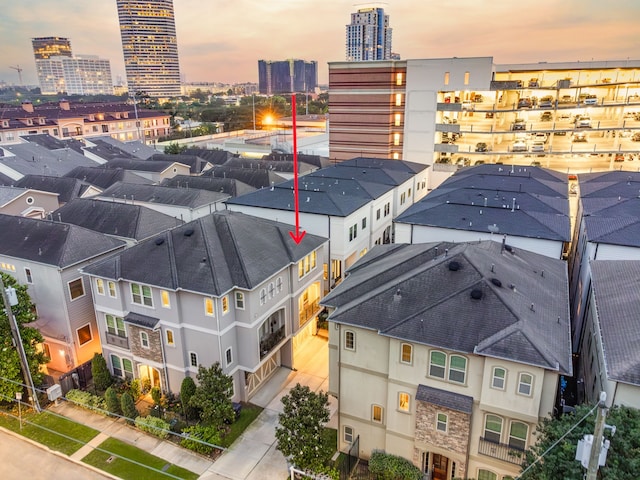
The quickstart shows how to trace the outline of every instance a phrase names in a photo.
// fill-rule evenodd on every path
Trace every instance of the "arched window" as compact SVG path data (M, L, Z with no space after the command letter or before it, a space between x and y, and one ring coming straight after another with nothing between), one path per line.
M466 377L466 367L467 361L465 357L455 355L451 355L449 361L449 381L460 383L465 383Z
M435 351L431 351L430 356L429 375L433 377L445 379L446 361L446 356L443 352Z
M266 288L265 290L264 288L260 290L260 305L264 305L266 303L267 295Z
M526 442L528 434L528 425L521 422L513 421L510 427L508 444L512 448L524 451L526 447Z
M401 362L407 364L411 364L412 362L412 345L407 343L402 343L401 346Z
M506 376L506 369L499 367L494 367L493 370L491 387L497 389L504 390L505 386Z
M500 443L502 430L503 421L502 418L495 415L488 414L485 418L484 439L496 443Z
M478 475L477 480L497 480L497 474L494 473L490 471L483 469L478 470Z
M531 395L532 391L533 375L526 373L520 373L519 377L518 392L519 394L529 396Z

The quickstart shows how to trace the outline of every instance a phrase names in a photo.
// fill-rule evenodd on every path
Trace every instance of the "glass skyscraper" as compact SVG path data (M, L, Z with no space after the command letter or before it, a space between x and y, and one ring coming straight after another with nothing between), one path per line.
M152 97L167 98L180 96L180 75L173 0L117 0L117 5L123 50L128 87L130 94L142 92Z
M392 59L392 28L389 27L389 16L384 14L384 9L380 8L363 8L351 14L351 24L346 25L346 61L355 61L386 60Z
M314 92L317 86L317 62L294 59L282 61L273 61L259 60L258 64L259 76L259 92L266 95L286 93L303 92Z

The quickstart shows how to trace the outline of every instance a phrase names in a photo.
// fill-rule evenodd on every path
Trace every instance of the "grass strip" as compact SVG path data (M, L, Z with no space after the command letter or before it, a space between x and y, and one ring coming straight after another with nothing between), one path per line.
M240 417L230 425L229 430L222 440L220 447L230 447L233 442L239 437L256 418L262 412L263 408L256 405L243 405L242 409L240 412Z

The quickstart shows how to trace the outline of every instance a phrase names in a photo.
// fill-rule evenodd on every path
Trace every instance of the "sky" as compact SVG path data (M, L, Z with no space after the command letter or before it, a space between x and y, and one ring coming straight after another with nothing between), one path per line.
M350 13L371 5L383 7L389 16L393 34L393 51L405 59L491 56L495 63L535 63L539 62L640 59L640 0L634 0L444 0L391 0L377 4L340 0L174 0L181 73L186 82L220 82L229 83L258 82L257 60L282 60L293 58L318 61L319 84L326 84L328 77L328 62L345 61L345 25L350 23ZM30 38L41 36L70 37L73 53L98 55L111 61L113 80L125 76L115 0L4 0L0 17L0 82L19 84L18 72L8 67L21 66L24 84L37 85L37 79Z

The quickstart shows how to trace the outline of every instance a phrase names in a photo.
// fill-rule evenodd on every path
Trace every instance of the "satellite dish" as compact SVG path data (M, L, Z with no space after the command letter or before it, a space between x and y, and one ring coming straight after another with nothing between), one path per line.
M490 225L487 227L490 232L493 233L499 233L500 229L499 228L496 224L492 224L494 225Z

